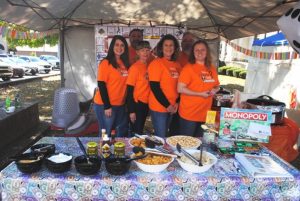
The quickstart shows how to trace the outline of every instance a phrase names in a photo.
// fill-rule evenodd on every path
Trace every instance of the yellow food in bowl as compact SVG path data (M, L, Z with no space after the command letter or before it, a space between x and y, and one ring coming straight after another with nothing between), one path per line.
M171 162L172 158L167 156L158 155L152 154L148 154L145 158L137 160L137 162L138 162L148 165L158 165L165 164Z
M145 140L140 138L133 138L130 140L130 144L133 144L131 145L141 147L145 148L146 147L145 142Z

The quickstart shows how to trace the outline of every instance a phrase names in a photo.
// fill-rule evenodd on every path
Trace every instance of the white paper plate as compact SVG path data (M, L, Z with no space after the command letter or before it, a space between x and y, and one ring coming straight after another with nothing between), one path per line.
M165 144L165 140L163 138L156 136L152 136L159 140L164 144ZM137 137L133 137L128 140L130 141L128 141L130 146L133 147L135 146L131 143L132 138L133 139L139 138ZM146 135L140 135L145 138L149 136Z

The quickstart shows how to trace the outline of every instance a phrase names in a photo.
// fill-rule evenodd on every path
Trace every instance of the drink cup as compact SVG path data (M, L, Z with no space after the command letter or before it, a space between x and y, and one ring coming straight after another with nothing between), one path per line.
M11 106L7 108L6 112L9 113L13 113L15 110L15 106Z

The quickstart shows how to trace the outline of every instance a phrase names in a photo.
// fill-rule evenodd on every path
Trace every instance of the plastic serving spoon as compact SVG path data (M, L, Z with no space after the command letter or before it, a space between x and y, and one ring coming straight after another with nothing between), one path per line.
M78 137L76 137L77 142L80 147L80 148L85 156L87 160L87 162L90 166L92 164L89 159L89 156L88 156L84 147L82 143Z
M201 126L204 130L208 130L217 134L220 133L214 129L208 127L207 125L203 124Z

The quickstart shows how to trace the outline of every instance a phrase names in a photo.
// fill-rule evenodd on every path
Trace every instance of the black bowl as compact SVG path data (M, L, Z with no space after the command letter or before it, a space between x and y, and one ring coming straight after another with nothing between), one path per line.
M71 166L72 162L72 158L66 161L60 162L55 162L49 159L50 158L53 156L55 156L59 154L63 154L68 156L72 156L70 154L66 153L56 153L50 156L45 159L45 164L48 170L55 173L61 173L69 170Z
M126 174L129 170L131 165L131 161L125 161L130 158L126 156L127 157L121 158L116 158L110 157L112 158L106 158L105 161L105 165L107 172L113 175L122 175Z
M56 149L55 144L41 143L43 144L37 144L32 146L31 149L34 153L35 152L43 153L46 157L51 155L54 154Z
M102 161L101 160L99 157L89 157L90 165L87 161L87 158L83 155L76 157L74 161L76 170L81 174L86 175L92 175L97 174L101 166Z
M41 169L43 160L43 155L39 153L25 153L14 157L14 158L16 165L19 171L20 171L23 173L25 173L30 174L38 171Z

